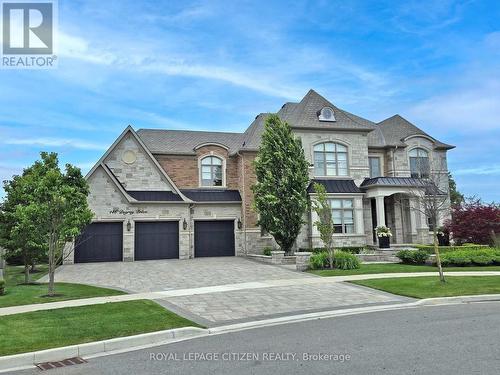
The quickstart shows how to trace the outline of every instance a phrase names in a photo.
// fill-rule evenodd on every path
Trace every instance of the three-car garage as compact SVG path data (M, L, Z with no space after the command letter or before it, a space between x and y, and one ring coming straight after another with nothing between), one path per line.
M118 222L96 222L88 225L75 242L74 263L123 261L124 232L124 221ZM134 254L134 260L179 259L179 221L135 221L133 232ZM234 220L194 220L194 231L192 235L194 252L193 257L204 257L235 256L235 230Z

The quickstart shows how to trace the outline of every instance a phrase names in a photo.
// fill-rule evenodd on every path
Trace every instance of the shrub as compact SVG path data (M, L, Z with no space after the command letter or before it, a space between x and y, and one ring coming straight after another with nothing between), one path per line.
M422 250L401 250L396 253L396 257L397 257L403 262L401 263L410 264L424 264L427 259L428 259L429 255L428 251Z
M443 265L466 266L471 265L475 265L482 266L494 264L500 264L500 249L487 248L483 249L469 250L460 250L448 252L443 254L441 258Z
M318 252L313 254L312 254L310 258L310 264L312 269L322 269L328 266L328 253L326 252Z
M353 246L349 247L337 247L334 249L354 254L358 254L362 253L365 249L365 247L363 246ZM314 253L325 252L326 250L325 248L321 247L318 247L314 248L300 248L299 251L302 252L310 252Z
M270 247L265 247L263 250L263 255L269 256L273 255L270 253L274 250Z
M336 251L334 257L334 264L335 268L346 270L356 269L360 268L360 262L356 255L343 251Z
M449 252L467 250L473 251L490 248L486 245L470 245L466 246L439 246L439 249L440 253L445 253ZM418 249L426 251L429 254L434 254L434 246L432 245L411 245Z
M336 250L334 256L334 268L345 270L356 269L360 267L360 262L356 255L347 252ZM329 266L328 252L324 251L322 252L318 252L313 254L310 259L310 264L312 269L322 269L330 267Z
M4 295L5 291L5 282L4 280L0 280L0 296L3 295Z

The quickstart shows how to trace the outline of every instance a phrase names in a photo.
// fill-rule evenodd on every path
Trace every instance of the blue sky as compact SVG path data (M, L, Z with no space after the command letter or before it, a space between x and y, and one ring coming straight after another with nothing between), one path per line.
M398 113L440 140L457 146L449 155L449 167L455 176L460 190L467 195L477 195L488 201L500 199L500 2L496 1L250 1L97 1L59 0L59 66L53 70L0 70L0 180L7 179L35 160L40 150L57 151L62 161L74 163L87 172L128 123L136 127L228 131L243 131L258 113L277 111L284 102L299 100L311 87L342 108L377 122Z

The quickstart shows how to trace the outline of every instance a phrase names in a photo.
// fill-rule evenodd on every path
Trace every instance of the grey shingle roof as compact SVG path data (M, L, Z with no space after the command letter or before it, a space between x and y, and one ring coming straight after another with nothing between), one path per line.
M356 185L353 180L347 180L333 179L329 180L323 179L317 179L312 180L307 190L310 193L314 192L314 183L322 184L325 188L327 193L363 193Z
M243 133L194 131L174 130L152 129L138 129L137 134L152 153L175 154L195 154L194 148L200 144L213 142L221 144L227 147L230 152L235 152L240 148L243 142Z
M368 132L374 129L376 125L370 121L350 113L337 107L313 90L310 90L302 100L298 103L286 103L278 113L281 118L289 123L292 127L311 128L320 128L336 130L347 130L364 131ZM332 108L336 121L332 122L320 121L318 117L318 112L324 107L328 107Z
M444 143L437 140L401 116L397 114L378 123L378 127L385 140L386 145L393 146L400 145L404 145L404 139L413 135L423 135L435 140L435 148L451 149L455 147Z
M369 147L379 147L398 146L405 147L404 139L412 135L424 135L434 140L436 148L449 149L455 147L436 140L420 129L399 115L393 116L377 124L371 121L343 110L337 107L313 90L310 90L299 103L286 102L277 113L280 118L287 122L293 127L316 129L320 128L333 130L360 131L367 133ZM259 148L264 127L265 120L271 113L261 113L254 120L244 133L193 131L150 129L138 129L137 134L153 154L194 154L195 147L204 143L218 143L226 146L231 154L241 150L254 151ZM325 106L332 107L336 121L334 122L319 121L318 116L319 111Z

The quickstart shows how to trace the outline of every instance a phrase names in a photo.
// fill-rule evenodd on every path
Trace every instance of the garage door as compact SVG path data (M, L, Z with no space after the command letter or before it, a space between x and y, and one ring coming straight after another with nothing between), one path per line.
M123 235L123 224L120 222L110 222L108 223L93 223L87 226L80 236L77 238L75 246L75 255L74 259L75 263L96 262L101 262L122 261Z
M171 222L135 222L135 260L171 259L179 259L179 224L176 220Z
M234 226L234 221L196 221L194 226L195 242L195 257L235 256L235 251Z

